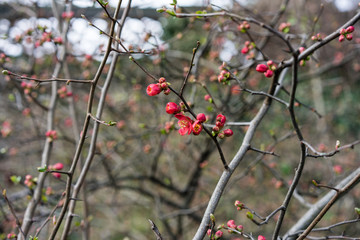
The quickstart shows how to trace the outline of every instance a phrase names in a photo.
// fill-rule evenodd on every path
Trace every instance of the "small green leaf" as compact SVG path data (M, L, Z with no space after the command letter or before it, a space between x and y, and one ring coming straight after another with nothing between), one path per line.
M253 219L253 215L249 210L246 214L247 218L251 219L252 221Z
M47 165L43 166L45 167L39 167L36 169L40 172L45 172L47 169Z
M159 8L155 10L158 11L156 12L162 13L166 11L167 10L163 8Z
M117 125L116 124L117 122L112 121L108 121L108 125L111 126Z
M210 217L211 220L214 224L215 222L215 217L211 212Z
M355 207L356 214L357 213L360 217L360 208Z
M18 176L14 175L10 177L11 182L15 183L13 184L18 184L21 180L21 176Z
M10 93L8 96L9 101L14 102L15 101L15 97L14 94Z
M174 11L169 9L167 9L166 12L167 13L170 15L175 17L176 15Z

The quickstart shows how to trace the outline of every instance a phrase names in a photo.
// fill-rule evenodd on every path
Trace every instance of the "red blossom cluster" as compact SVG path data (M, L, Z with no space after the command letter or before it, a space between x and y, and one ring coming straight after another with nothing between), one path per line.
M323 38L320 33L316 33L318 34L312 36L311 39L313 41L322 41Z
M220 114L218 114L216 118L216 122L215 126L212 129L212 135L215 136L217 135L220 139L223 139L225 137L229 137L233 135L233 131L230 129L226 129L222 131L221 130L224 126L226 121L226 117L224 115Z
M1 128L1 135L4 139L5 138L10 135L10 134L12 131L12 127L10 122L8 121L4 121Z
M156 84L151 84L147 87L146 91L149 96L153 96L157 95L163 91L164 91L164 94L167 95L170 93L170 89L167 87L170 85L166 80L164 77L161 77Z
M31 189L36 183L36 179L33 178L31 174L30 176L29 174L25 176L24 184L29 188Z
M310 56L308 56L304 59L300 60L299 65L301 66L305 66L306 62L310 60ZM299 50L300 54L301 53L306 49L304 47L300 47Z
M278 28L279 31L281 32L288 33L290 30L291 24L287 22L284 22L280 24Z
M29 94L32 90L34 87L34 85L32 83L23 81L21 82L21 86L24 90L24 94Z
M55 130L50 130L48 131L47 131L45 135L46 135L46 136L49 141L53 141L53 140L57 139L57 131Z
M243 21L242 23L237 26L237 29L242 32L245 33L249 28L250 30L250 25L247 21Z
M10 58L5 55L4 53L0 53L0 64L3 64L7 62L10 62Z
M265 77L270 78L273 76L275 69L276 71L276 65L272 62L274 61L271 60L267 61L267 65L263 64L258 64L256 68L256 72L257 71L261 73L264 73Z
M62 98L69 97L73 95L71 91L70 93L67 88L65 87L67 86L63 86L57 90L57 92L60 98Z
M223 232L219 230L215 232L216 233L211 235L211 232L212 232L211 229L208 229L207 234L208 236L212 235L211 236L210 239L212 240L216 240L220 239L223 235Z
M214 102L213 101L210 95L208 94L207 93L204 97L204 100L210 103Z
M340 42L344 41L345 38L350 41L351 39L352 41L353 35L352 37L352 32L354 32L355 28L352 26L350 26L345 29L341 29L340 31L339 42Z
M49 165L48 169L51 170L53 170L58 171L63 169L64 165L61 163L57 163L53 165ZM57 172L52 172L54 173L51 173L54 177L59 179L61 176L61 174Z

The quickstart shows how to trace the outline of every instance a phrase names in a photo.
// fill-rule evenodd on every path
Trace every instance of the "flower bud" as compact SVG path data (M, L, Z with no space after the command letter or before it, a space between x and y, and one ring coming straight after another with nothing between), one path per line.
M256 68L256 71L263 73L267 71L268 70L268 66L267 66L264 64L258 64Z
M350 39L351 41L353 37L352 34L348 34L344 37L346 37L346 39L350 41Z
M206 117L204 113L199 113L196 118L200 123L202 123L206 121L207 120Z
M166 81L167 80L163 77L162 77L157 81L161 84L161 83L165 83Z
M53 165L53 169L56 170L62 170L64 166L62 163L57 163Z
M165 82L161 83L160 82L160 87L164 90L166 90L168 88L168 84Z
M219 130L221 129L217 126L215 126L211 129L215 132L221 131Z
M181 107L175 103L173 102L168 102L166 106L166 112L169 114L175 114L180 112L181 111Z
M338 41L340 42L344 41L345 38L344 35L340 35Z
M222 139L225 137L225 134L222 132L221 131L218 135L219 138Z
M230 220L227 222L227 226L230 228L236 229L237 225L236 225L234 220Z
M164 89L164 94L167 95L169 95L171 91L170 90L168 87L165 91Z
M219 122L220 124L221 125L215 124L218 126L223 126L224 125L226 121L226 117L224 115L220 114L218 114L216 118L216 122Z
M60 179L61 178L61 174L56 172L53 172L52 175L56 178Z
M352 26L348 26L350 27L346 28L346 33L351 33L356 29Z
M215 240L221 238L223 234L223 232L219 230L219 232L218 230L215 234Z
M150 96L154 96L158 94L162 91L161 86L160 88L159 84L150 84L149 86L148 84L147 91L146 89L148 95Z
M270 78L273 76L273 71L269 69L264 73L265 77Z
M241 53L243 54L247 54L249 52L249 48L245 46L245 47L242 48Z

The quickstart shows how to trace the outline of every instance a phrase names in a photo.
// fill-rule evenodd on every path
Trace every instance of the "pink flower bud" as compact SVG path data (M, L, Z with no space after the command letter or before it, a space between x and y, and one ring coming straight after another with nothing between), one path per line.
M350 39L351 41L353 37L352 34L348 34L344 37L346 37L346 39L350 41Z
M204 113L199 113L196 118L200 123L202 123L206 121L206 117Z
M344 41L345 38L344 35L340 35L338 41L340 42Z
M61 179L61 174L56 172L53 172L52 174L54 177L59 179L60 177Z
M208 93L207 95L204 96L204 100L206 101L210 101L211 97Z
M227 222L227 226L230 228L236 229L237 225L236 225L234 220L230 220Z
M211 234L211 229L208 229L207 231L207 235L210 236Z
M225 134L222 132L221 131L218 135L219 138L221 139L225 138Z
M243 226L242 225L238 225L237 228L238 231L242 232L243 230Z
M64 166L62 163L57 163L55 164L51 167L55 170L62 170Z
M162 77L158 80L160 84L163 83L167 82L165 81L167 80L163 77Z
M164 89L164 94L167 95L169 95L171 91L168 87L165 91Z
M304 47L300 47L299 50L300 54L301 53L306 49Z
M340 32L341 36L342 35L346 34L346 30L345 29L341 29Z
M175 114L180 112L181 111L181 107L175 103L173 102L168 102L166 106L166 112L169 114Z
M215 234L215 239L218 239L222 237L223 233L223 232L219 230L219 232L218 230Z
M272 60L268 60L267 63L267 64L269 67L273 65L274 64Z
M268 70L268 66L267 66L264 64L258 64L256 68L256 71L263 73L267 71Z
M192 130L194 135L199 135L201 132L203 128L201 122L198 120L197 120L193 123L192 128Z
M242 48L241 53L243 54L247 54L249 52L249 48L245 46L245 47Z
M165 82L163 83L161 83L160 86L163 90L166 90L168 88L168 84Z
M147 91L146 89L148 95L150 96L154 96L160 93L162 90L159 85L160 84L150 84L149 86L148 84Z
M223 131L225 136L228 137L232 136L233 135L233 131L230 129L226 129Z
M264 73L265 77L270 78L273 76L273 71L269 69Z
M219 122L220 125L216 124L218 126L223 126L224 125L226 121L226 117L224 115L220 114L218 114L216 118L216 122Z
M356 29L352 26L348 26L350 27L346 28L346 33L351 33Z
M217 126L215 126L211 129L215 132L221 131L219 130L221 129Z
M258 240L266 240L266 238L264 236L260 235L258 236Z

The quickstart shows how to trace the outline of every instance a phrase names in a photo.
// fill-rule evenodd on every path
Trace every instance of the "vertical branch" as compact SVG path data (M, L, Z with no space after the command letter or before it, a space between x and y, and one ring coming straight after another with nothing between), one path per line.
M303 137L299 127L296 121L296 118L294 110L295 97L297 88L298 78L298 56L299 52L297 51L293 53L292 76L292 85L288 110L290 114L291 121L300 142L301 155L300 158L299 163L294 176L293 181L285 197L280 214L280 215L276 224L272 239L275 240L277 239L285 216L286 211L292 197L300 179L305 164L306 156L306 146L302 143Z
M82 167L80 175L74 187L71 199L76 199L80 190L83 185L94 156L97 138L98 132L100 126L99 122L95 121L94 124L93 134L88 152L88 154L83 167ZM113 53L113 57L110 68L103 87L101 91L100 101L98 105L96 117L97 119L101 119L103 109L105 104L105 99L109 88L111 83L117 61L118 53L114 51ZM66 239L69 232L76 204L75 200L70 201L69 197L67 203L69 204L69 208L62 235L61 239ZM129 1L126 9L123 14L122 20L117 34L120 39L121 30L130 9L131 1ZM108 46L108 51L103 60L105 64L110 52L113 39L109 37ZM113 18L116 19L119 12L122 1L119 1ZM110 32L110 36L113 36L116 24L113 20ZM89 119L91 107L89 107L88 112L87 119ZM94 85L95 87L98 78L94 78ZM98 71L99 72L101 64Z

